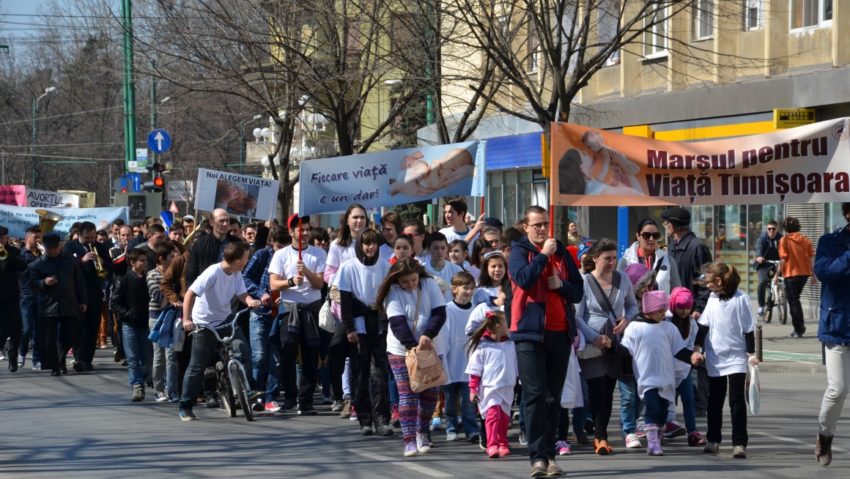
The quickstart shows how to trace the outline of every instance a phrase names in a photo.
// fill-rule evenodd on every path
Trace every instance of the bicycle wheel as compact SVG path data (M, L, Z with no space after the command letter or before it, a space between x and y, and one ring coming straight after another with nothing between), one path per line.
M244 415L247 421L254 421L254 414L249 396L250 391L248 386L245 382L245 377L241 368L236 363L231 363L229 373L230 378L234 387L234 392L238 399Z
M229 417L236 417L236 407L235 400L228 376L225 371L223 363L219 361L216 363L217 379L217 391L222 405Z
M780 287L777 292L777 304L780 324L785 325L788 319L788 308L787 299L784 291Z

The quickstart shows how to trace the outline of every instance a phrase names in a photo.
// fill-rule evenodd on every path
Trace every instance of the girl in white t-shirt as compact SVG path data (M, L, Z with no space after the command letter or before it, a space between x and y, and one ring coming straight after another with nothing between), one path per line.
M663 455L661 445L659 428L665 424L669 404L675 401L676 387L676 366L670 356L684 362L699 361L703 357L690 350L676 327L671 322L663 321L668 305L668 296L665 291L646 291L642 297L642 312L629 324L624 333L621 344L631 355L638 396L645 401L645 429L647 440L647 454L655 456Z
M476 305L487 301L498 296L500 290L504 292L510 288L510 281L507 274L507 262L505 257L500 250L495 250L484 254L481 265L481 272L478 278L478 287L473 297L473 304Z
M468 246L467 242L461 239L457 239L449 243L449 258L452 263L460 267L464 271L469 272L477 282L480 273L480 269L470 264L468 260Z
M705 284L712 291L705 308L698 320L699 324L709 328L705 342L705 363L710 382L707 415L707 442L704 452L717 454L722 437L722 411L728 388L732 427L733 458L746 458L746 449L748 442L745 384L748 364L758 364L758 360L753 354L755 350L754 333L755 318L748 294L738 289L741 277L733 266L718 261L704 268Z
M508 337L508 328L505 315L501 312L488 312L484 321L472 335L468 342L469 359L466 371L469 376L470 401L478 404L485 423L487 442L487 455L492 458L509 456L510 452L507 436L510 419L510 411L514 396L514 389L518 376L516 353L514 343Z
M386 314L390 326L387 336L387 354L399 393L399 415L403 437L405 458L429 452L432 446L428 434L431 417L437 402L438 388L434 387L418 393L412 392L405 359L407 351L415 347L422 349L434 349L432 340L440 331L446 319L446 301L434 279L426 273L423 266L413 259L403 259L392 266L387 276L381 284L376 295L376 303Z

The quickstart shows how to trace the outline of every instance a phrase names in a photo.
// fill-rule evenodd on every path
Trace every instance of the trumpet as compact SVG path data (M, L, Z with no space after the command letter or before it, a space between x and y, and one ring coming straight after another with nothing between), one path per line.
M188 248L190 247L197 238L198 235L206 228L206 224L207 220L201 217L195 228L193 230L183 241L183 245Z
M108 271L104 267L102 260L93 245L88 245L89 251L90 252L95 254L95 268L96 274L99 279L105 279L108 275Z

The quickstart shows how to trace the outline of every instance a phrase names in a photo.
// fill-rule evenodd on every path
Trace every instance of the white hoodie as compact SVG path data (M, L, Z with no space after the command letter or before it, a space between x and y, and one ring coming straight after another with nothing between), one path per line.
M669 294L673 288L681 286L681 280L674 260L663 250L657 249L655 253L656 259L651 269L655 270L659 263L661 264L657 271L656 280L659 289ZM638 257L637 250L639 246L637 240L625 251L617 266L617 270L624 274L626 267L630 264L638 263Z

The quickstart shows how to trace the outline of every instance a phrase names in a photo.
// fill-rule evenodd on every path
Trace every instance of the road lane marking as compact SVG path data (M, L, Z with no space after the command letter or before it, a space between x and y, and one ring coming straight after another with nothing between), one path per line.
M449 478L454 476L450 474L428 467L418 464L412 462L398 461L392 458L378 454L370 453L357 450L348 450L349 453L360 456L365 458L383 463L388 463L395 466L405 468L416 473L436 478Z

